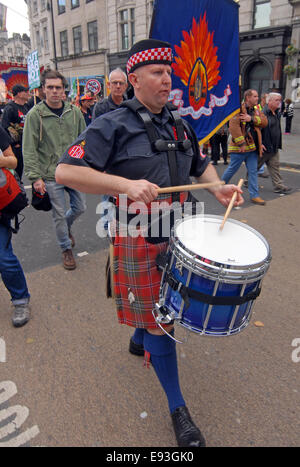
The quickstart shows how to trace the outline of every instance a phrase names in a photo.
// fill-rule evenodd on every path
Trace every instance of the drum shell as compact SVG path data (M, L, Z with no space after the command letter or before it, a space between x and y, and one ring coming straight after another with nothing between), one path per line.
M269 245L262 235L247 225L231 220L258 235L265 245L267 250L267 256L259 262L249 265L235 265L217 262L189 251L176 235L176 225L173 230L168 253L169 259L167 269L178 282L192 289L211 296L222 297L232 296L236 297L243 296L260 288L262 280L269 267L271 259L271 253ZM162 284L161 293L161 301L178 323L192 331L207 335L220 336L233 335L245 328L249 323L254 303L253 299L241 305L212 305L190 298L188 307L179 293L166 284ZM204 216L221 223L222 218L218 216Z

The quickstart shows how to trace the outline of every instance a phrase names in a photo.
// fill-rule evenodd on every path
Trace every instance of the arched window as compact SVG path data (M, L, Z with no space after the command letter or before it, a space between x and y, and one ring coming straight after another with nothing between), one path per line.
M249 70L247 80L247 89L255 89L258 93L260 97L264 93L269 92L270 83L271 77L269 68L264 62L260 61L255 63Z

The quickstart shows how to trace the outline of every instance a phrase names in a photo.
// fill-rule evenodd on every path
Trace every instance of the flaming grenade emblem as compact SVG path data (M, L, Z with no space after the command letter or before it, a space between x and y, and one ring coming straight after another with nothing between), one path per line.
M213 40L214 32L209 32L206 17L206 13L205 12L202 19L201 17L198 25L194 17L192 27L189 33L182 31L184 41L181 41L181 47L175 46L176 55L175 62L172 66L175 74L180 78L184 85L188 87L189 102L195 111L199 110L206 102L208 91L212 89L218 82L221 78L219 72L220 62L218 61L217 52L218 48L214 46Z

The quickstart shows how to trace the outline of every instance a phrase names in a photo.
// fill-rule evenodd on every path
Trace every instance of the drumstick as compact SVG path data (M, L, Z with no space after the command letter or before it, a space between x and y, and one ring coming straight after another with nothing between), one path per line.
M227 219L231 211L237 196L237 191L235 191L228 206L223 219L222 224L221 223L219 230L220 228L221 232ZM242 187L244 180L242 179L240 179L238 185L236 185L240 188Z
M164 193L168 193L184 191L189 191L199 189L203 189L216 186L219 185L224 185L225 183L226 182L219 180L221 181L213 182L209 182L205 183L176 186L161 188L158 189L158 193L160 194Z

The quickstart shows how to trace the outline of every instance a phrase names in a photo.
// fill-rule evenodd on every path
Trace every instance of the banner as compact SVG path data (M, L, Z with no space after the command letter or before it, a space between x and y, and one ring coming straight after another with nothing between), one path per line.
M177 106L181 116L185 117L193 127L201 144L208 140L217 130L238 112L240 107L239 88L239 37L238 4L232 0L172 0L172 8L169 0L155 0L150 37L167 41L172 45L174 57L172 80L172 90L169 99Z
M89 76L82 76L75 78L70 78L70 90L69 97L74 98L78 95L86 93L87 91L91 91L96 95L103 97L104 83L104 75L91 75Z
M19 64L7 62L2 62L0 65L0 78L4 80L7 90L11 94L12 87L17 84L21 84L25 87L28 87L28 81L27 66Z
M6 6L1 3L0 4L0 30L1 32L5 32L7 31L6 26L7 8L7 6Z
M28 78L29 90L32 90L40 87L41 82L40 79L40 71L38 55L38 51L36 50L28 54L27 60Z

